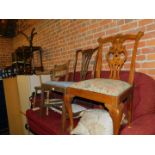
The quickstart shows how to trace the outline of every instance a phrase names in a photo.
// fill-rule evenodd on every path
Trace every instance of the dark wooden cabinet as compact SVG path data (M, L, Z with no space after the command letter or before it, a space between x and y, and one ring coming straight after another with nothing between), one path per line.
M5 99L3 86L3 82L0 78L0 134L9 134L8 120L6 108Z

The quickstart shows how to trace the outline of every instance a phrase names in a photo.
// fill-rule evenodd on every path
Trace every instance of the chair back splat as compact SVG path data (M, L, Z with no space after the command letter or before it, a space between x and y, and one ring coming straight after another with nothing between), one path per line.
M98 47L97 47L93 49L79 50L77 50L76 53L74 68L73 77L73 82L75 79L75 75L77 67L77 63L80 52L82 55L82 61L80 73L80 81L83 80L87 79L86 78L87 72L88 74L88 69L90 62L91 59L93 54L98 50ZM95 68L96 64L96 60L95 60L93 69ZM94 78L94 73L92 73L93 75ZM94 72L93 70L92 72Z
M68 75L69 71L69 68L70 60L68 60L67 63L59 65L54 65L53 71L52 69L50 74L51 76L51 80L55 80L53 81L58 80L62 77L65 76L65 79L63 80L67 81L68 79L69 73Z
M99 49L97 57L96 71L95 76L98 78L100 78L101 71L102 65L102 59L103 45L107 43L111 43L112 45L109 49L109 50L106 54L106 60L108 63L110 70L110 78L113 79L117 79L121 78L119 76L120 71L127 59L128 54L127 53L126 47L124 44L125 42L130 40L133 41L134 41L134 46L133 50L131 54L132 55L131 59L131 63L130 68L129 78L128 82L131 84L133 83L134 75L135 64L137 49L140 38L142 37L144 33L140 31L138 34L134 35L126 35L118 34L114 36L105 38L104 39L100 38L98 40L99 45Z

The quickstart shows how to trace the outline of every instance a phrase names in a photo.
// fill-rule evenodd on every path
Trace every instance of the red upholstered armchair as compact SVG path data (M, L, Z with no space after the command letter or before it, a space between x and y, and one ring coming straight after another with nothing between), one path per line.
M138 135L151 134L155 134L155 80L154 80L150 77L142 73L135 73L134 84L135 88L134 89L134 93L132 109L133 109L131 126L130 129L127 125L122 127L120 130L120 134L128 134L132 135L134 134ZM27 110L26 114L28 122L29 125L31 130L37 134L47 134L45 135L54 134L62 134L61 131L61 117L51 111L49 116L42 116L41 118L37 111L34 111L30 109L31 110ZM122 71L120 75L120 78L125 81L128 79L128 72L126 71ZM109 72L107 71L103 71L101 77L105 78L109 76ZM81 78L77 72L76 77L76 81ZM88 73L87 79L91 78L90 77ZM77 124L77 120L76 119L75 124L76 125ZM65 134L69 134L66 131ZM67 120L67 124L68 126L68 122Z

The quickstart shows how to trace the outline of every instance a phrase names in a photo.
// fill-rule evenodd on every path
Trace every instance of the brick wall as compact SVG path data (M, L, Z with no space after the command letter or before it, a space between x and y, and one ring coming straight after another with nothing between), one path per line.
M0 68L2 68L7 65L10 65L11 63L11 52L13 51L12 40L13 39L3 38L5 37L0 37Z
M114 20L110 19L102 20L58 20L41 20L35 25L34 25L38 34L34 39L34 45L40 46L44 49L43 58L43 63L45 68L48 69L52 68L54 64L59 64L63 63L69 59L74 60L76 50L82 48L86 48L98 46L97 41L98 37L103 37L113 35L119 33L136 33L141 30L144 31L145 34L141 40L139 45L136 64L136 71L143 72L151 76L155 79L155 20L153 19L140 20L128 19ZM13 39L13 48L16 49L17 47L25 44L26 46L27 42L26 39L21 35L19 35ZM24 33L30 34L32 27L29 27ZM127 61L124 68L127 69L129 65ZM70 70L72 69L73 61L72 61ZM130 49L130 46L127 47Z

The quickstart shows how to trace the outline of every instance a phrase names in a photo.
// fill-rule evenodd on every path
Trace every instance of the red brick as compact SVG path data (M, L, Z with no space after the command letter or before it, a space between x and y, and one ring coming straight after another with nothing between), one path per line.
M118 28L114 28L106 31L106 35L110 35L108 36L113 35L118 32Z
M123 25L125 23L124 19L120 19L122 20L118 20L117 24L118 22L118 25Z
M155 69L148 69L148 74L153 75L155 75Z
M151 40L146 41L146 46L155 46L155 39L151 39Z
M125 23L128 23L133 21L134 20L136 19L125 19Z
M101 27L102 26L106 25L112 22L112 20L110 19L104 19L106 20L102 20L100 23Z
M155 53L153 54L148 54L147 57L148 60L155 60Z
M2 68L7 65L11 65L11 54L13 50L12 39L11 39L0 37L0 68Z
M139 26L144 26L150 24L154 22L154 19L144 19L139 21Z
M125 63L123 67L125 69L129 70L130 68L130 63ZM142 66L138 63L137 62L135 68L140 68Z
M102 32L94 34L94 38L98 38L96 39L101 38L102 38L106 35L105 34L104 32Z
M155 68L155 61L151 62L146 62L142 63L142 68Z
M154 23L150 25L149 24L146 28L146 31L150 31L155 30L155 23Z
M145 47L141 49L141 53L147 53L145 54L150 53L154 53L155 51L155 47Z
M149 39L155 38L155 31L153 31L151 32L146 33L146 31L142 39L144 40Z
M121 30L126 30L133 29L137 28L137 21L136 21L129 23L121 26Z
M137 58L135 59L140 61L141 60L142 61L146 59L145 55L138 55L135 57Z

